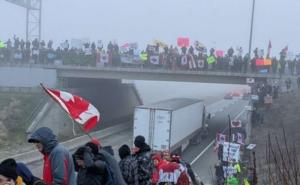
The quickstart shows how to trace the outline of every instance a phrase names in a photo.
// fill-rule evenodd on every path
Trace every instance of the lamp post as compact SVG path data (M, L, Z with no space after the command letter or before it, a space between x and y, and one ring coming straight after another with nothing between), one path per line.
M255 4L255 0L251 0L253 1L252 8L251 23L250 33L249 46L249 52L248 50L249 54L249 56L251 60L251 55L252 45L252 41L253 27L254 18Z

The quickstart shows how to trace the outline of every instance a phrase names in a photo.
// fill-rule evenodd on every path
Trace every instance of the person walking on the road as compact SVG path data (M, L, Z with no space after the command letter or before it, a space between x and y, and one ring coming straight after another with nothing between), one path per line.
M108 167L109 172L111 172L111 177L110 181L116 185L126 185L126 183L123 177L119 166L117 161L111 153L107 152L98 140L92 139L93 140L89 142L84 145L92 148L92 152L94 156L98 159L100 159L105 161Z
M16 181L18 176L16 170L13 168L7 165L1 164L0 165L0 185L16 185Z
M77 185L103 185L107 182L106 181L108 174L107 170L107 166L104 160L97 159L95 155L93 155L92 150L90 147L86 146L81 146L83 147L78 148L74 154L73 155L75 163L75 168L77 172L78 170L77 181Z
M121 160L120 159L119 165L124 179L128 185L137 185L139 184L138 177L138 165L137 161L131 154L131 153L130 149L128 145L122 145L119 149L119 156Z
M215 165L215 173L217 184L218 185L223 185L224 183L224 174L223 167L220 161L219 163Z
M46 127L41 127L31 134L28 140L29 143L34 143L37 148L44 156L44 162L43 179L47 185L76 185L76 181L73 160L71 155L69 152L63 145L59 144L56 135L52 131L52 130Z
M152 160L151 159L151 150L148 144L145 143L145 138L142 136L140 135L136 137L134 141L135 148L134 149L134 156L138 162L138 167L139 181L139 185L149 185L151 184L151 180L152 174L155 168Z
M9 158L4 160L0 163L9 166L16 170L18 176L16 181L16 185L23 185L23 183L27 185L45 185L45 184L42 180L37 177L36 178L25 164L20 162L16 162L15 159L11 158Z

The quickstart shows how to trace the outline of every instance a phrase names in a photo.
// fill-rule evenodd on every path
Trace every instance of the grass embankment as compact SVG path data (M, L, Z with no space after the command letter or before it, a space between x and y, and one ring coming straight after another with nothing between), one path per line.
M298 184L300 177L300 124L299 126L300 118L300 91L298 90L294 92L282 94L279 98L275 100L272 106L264 111L264 124L258 125L254 125L252 132L252 142L257 144L256 151L257 172L259 184L271 184L275 185L280 184Z
M2 93L1 91L0 96L0 149L6 149L10 148L15 145L21 145L25 143L27 136L25 132L32 121L34 114L33 112L36 111L37 107L41 102L41 98L42 98L41 94L37 93Z

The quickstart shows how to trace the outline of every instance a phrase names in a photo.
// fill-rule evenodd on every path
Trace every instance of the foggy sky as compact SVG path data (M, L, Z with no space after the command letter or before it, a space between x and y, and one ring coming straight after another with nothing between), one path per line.
M56 44L66 39L79 38L88 38L92 40L102 40L106 43L110 40L117 40L119 44L126 42L138 42L141 48L154 39L158 39L170 44L176 45L176 40L178 36L188 36L192 41L198 40L207 46L226 50L231 46L242 46L245 54L248 48L252 0L104 0L43 0L42 25L42 39L47 40L52 39ZM288 45L290 51L296 52L300 52L300 39L299 35L300 31L300 0L256 0L256 11L254 23L253 47L256 46L266 49L270 39L272 42L273 48L272 52L277 54L279 50ZM0 20L1 26L0 39L5 40L12 38L14 34L21 38L25 38L25 18L26 14L24 9L0 0Z

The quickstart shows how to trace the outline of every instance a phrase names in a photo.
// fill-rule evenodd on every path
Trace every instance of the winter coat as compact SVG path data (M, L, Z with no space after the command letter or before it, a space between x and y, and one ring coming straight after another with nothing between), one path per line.
M123 177L119 166L118 163L114 157L106 151L102 149L100 149L99 152L100 155L102 155L107 164L108 164L113 172L117 182L117 185L126 185L126 182L125 182Z
M76 185L74 166L72 157L68 150L63 146L59 144L56 137L50 129L45 127L41 127L32 134L28 140L30 142L39 141L43 145L43 149L42 153L44 156L44 162L43 179L47 185Z
M138 177L138 165L137 161L133 156L129 155L128 156L120 160L119 164L124 180L126 181L127 185L137 185L139 184Z
M151 184L151 180L152 174L155 168L152 159L151 161L151 156L150 147L146 144L144 144L144 146L140 148L140 149L134 156L138 163L139 184L140 185L147 185Z
M85 151L83 155L83 158L85 166L84 168L82 167L78 167L77 184L78 185L101 185L105 184L106 180L105 177L107 177L107 173L106 168L107 168L106 163L102 160L95 160L95 159L92 153L88 151Z

